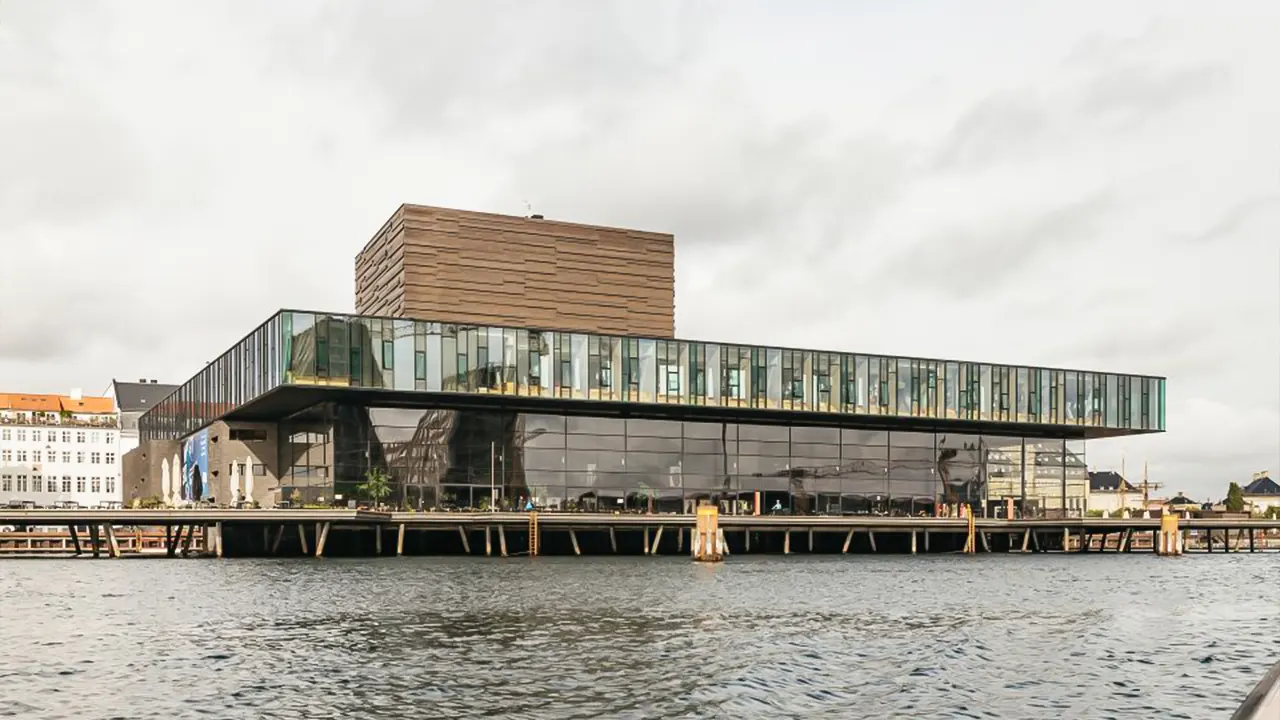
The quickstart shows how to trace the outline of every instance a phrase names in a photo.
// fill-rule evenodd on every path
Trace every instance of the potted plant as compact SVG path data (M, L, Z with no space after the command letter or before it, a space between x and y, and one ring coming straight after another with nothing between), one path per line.
M381 508L384 499L392 492L389 476L380 468L371 468L366 474L366 482L356 487L357 491L374 502L375 508Z

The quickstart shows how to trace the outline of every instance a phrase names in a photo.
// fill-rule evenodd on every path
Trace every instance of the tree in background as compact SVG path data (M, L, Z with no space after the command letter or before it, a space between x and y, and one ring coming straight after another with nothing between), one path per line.
M1245 502L1242 489L1237 482L1231 482L1229 486L1225 502L1226 510L1233 513L1239 513L1244 511Z

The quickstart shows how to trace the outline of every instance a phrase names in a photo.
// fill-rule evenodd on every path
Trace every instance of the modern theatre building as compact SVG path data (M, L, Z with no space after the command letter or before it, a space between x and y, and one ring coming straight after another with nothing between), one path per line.
M687 512L701 499L719 502L723 512L931 514L938 503L970 502L987 514L1002 514L1009 498L1024 515L1080 515L1086 508L1088 440L1165 430L1165 380L1159 377L675 339L650 328L674 327L673 240L668 235L404 205L357 258L357 305L387 314L352 315L280 310L140 419L144 443L125 458L125 489L130 498L158 498L168 503L348 504L373 474L389 478L393 504L419 509L518 507L527 499L541 508L566 510ZM526 276L505 278L489 304L479 294L494 266L527 269ZM553 303L520 301L541 286L561 294ZM617 330L634 318L645 330Z

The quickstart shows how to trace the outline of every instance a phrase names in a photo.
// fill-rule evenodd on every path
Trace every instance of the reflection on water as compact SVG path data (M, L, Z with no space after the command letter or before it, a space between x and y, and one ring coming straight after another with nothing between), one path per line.
M683 559L649 557L508 559L426 558L344 561L121 561L51 560L0 562L0 716L31 718L296 718L513 717L536 718L746 717L1077 718L1225 718L1280 653L1280 555L1181 558L1025 556L957 557L742 557L718 566L698 566Z

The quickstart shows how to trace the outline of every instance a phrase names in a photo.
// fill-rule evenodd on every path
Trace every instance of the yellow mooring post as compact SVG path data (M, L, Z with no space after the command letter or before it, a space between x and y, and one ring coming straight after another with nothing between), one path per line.
M1157 554L1164 556L1174 556L1183 554L1183 536L1179 529L1177 513L1165 512L1161 518L1161 527L1159 535L1159 542L1157 548Z
M698 562L719 562L723 560L724 548L721 534L718 527L718 505L702 505L697 508L695 532L691 548L694 560Z
M965 553L976 554L976 524L972 506L966 504L963 507L967 522L967 537L965 547Z

